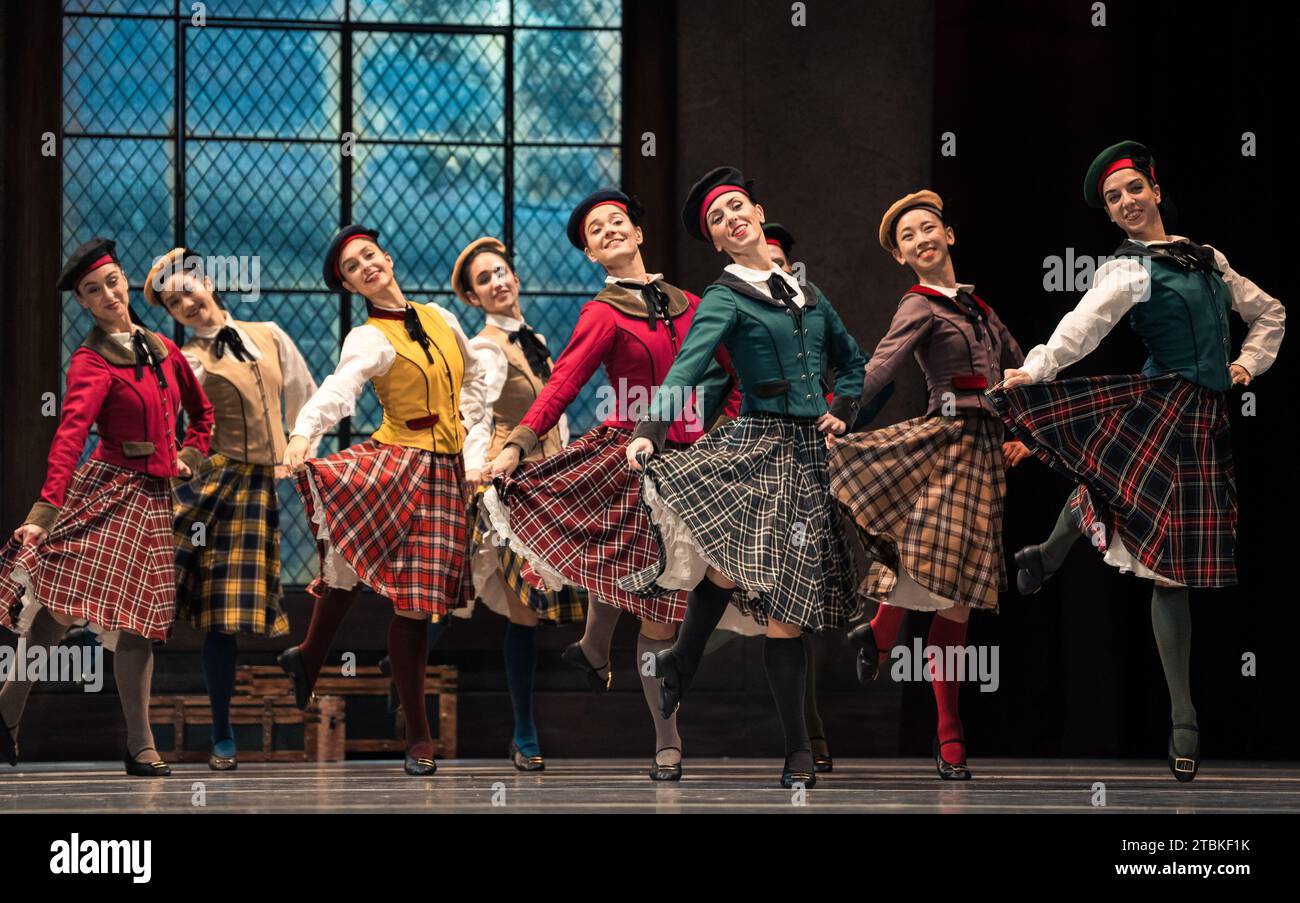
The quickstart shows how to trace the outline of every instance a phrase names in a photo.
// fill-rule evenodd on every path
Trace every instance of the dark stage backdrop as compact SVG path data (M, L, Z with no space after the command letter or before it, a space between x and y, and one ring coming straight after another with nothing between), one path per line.
M647 263L698 293L725 262L711 248L683 237L677 211L688 184L710 166L734 162L752 178L770 217L788 225L799 240L793 256L828 295L868 354L882 335L908 278L875 244L879 216L890 200L927 185L943 194L956 229L958 274L1000 312L1025 348L1041 342L1081 293L1044 290L1044 258L1109 254L1121 233L1081 200L1081 175L1097 149L1126 137L1152 145L1162 186L1178 206L1177 232L1222 249L1236 268L1285 302L1292 197L1283 129L1295 12L1275 5L1108 2L1104 27L1091 24L1094 4L1015 2L808 2L802 27L785 0L625 3L623 161L626 185L647 202ZM970 642L999 646L1001 687L995 693L963 692L962 707L971 755L1161 756L1169 708L1149 625L1149 583L1118 575L1081 542L1058 578L1029 600L1005 594L1001 615L973 617ZM1289 341L1277 365L1256 384L1256 416L1243 417L1234 392L1232 424L1241 508L1239 588L1194 594L1194 689L1209 758L1294 758L1299 734L1291 675L1287 513L1297 509L1297 483L1288 462L1294 372ZM58 81L41 80L41 60L59 57L58 17L30 20L4 12L5 112L0 366L7 394L43 386L58 364L58 299L45 288L58 271L57 185L33 158L28 138L58 121ZM593 698L557 658L578 629L542 629L537 717L547 755L649 755L652 738L633 665L636 627L626 618L615 638L615 694ZM927 684L857 686L843 639L818 637L818 680L828 735L836 755L927 755L935 722ZM779 755L780 734L763 673L761 640L743 640L710 655L681 721L688 755ZM481 610L470 623L456 622L431 659L462 667L460 755L502 756L511 733L497 618ZM33 759L115 755L120 721L115 699L38 692L24 736L25 752ZM38 487L50 425L26 409L0 419L5 514L20 518ZM1007 551L1044 537L1070 487L1031 461L1011 473L1006 526ZM159 657L157 692L202 691L195 634L182 629ZM1134 372L1142 363L1141 345L1121 325L1088 360L1066 374ZM373 602L356 608L342 629L364 664L381 656L388 614ZM879 425L921 414L925 403L919 371L908 365ZM247 643L246 661L269 662L282 643ZM296 641L305 629L308 606L290 599ZM1257 655L1259 677L1242 676L1244 654ZM1241 155L1244 132L1257 137L1257 156ZM916 616L906 629L923 638L929 616ZM646 131L656 135L656 155L642 154ZM955 156L941 152L945 132L955 139Z

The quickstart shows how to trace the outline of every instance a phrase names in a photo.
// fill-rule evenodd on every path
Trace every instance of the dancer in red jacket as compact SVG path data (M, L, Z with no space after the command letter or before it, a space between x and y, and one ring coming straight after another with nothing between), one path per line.
M34 646L53 647L72 623L89 623L114 653L114 672L127 727L126 773L133 776L164 776L171 773L156 752L148 718L153 659L152 643L169 637L176 612L171 477L189 477L208 452L213 411L184 356L173 342L134 323L130 310L128 282L111 240L96 237L73 251L56 286L73 294L96 323L70 361L60 424L50 449L47 476L38 501L0 553L0 620ZM16 732L32 683L10 679L0 691L0 756L16 766L18 754ZM99 445L85 463L77 466L92 424L99 435ZM189 420L181 448L176 444L177 420L182 406Z

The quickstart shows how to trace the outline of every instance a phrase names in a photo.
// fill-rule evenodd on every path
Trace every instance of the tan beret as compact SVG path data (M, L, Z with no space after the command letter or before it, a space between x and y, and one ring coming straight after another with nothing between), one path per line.
M504 259L507 255L507 250L503 242L494 237L484 236L474 240L461 251L456 260L451 273L451 285L457 297L463 302L472 305L462 285L462 272L470 257L479 249L485 246L492 251L500 254Z
M147 302L151 305L156 307L163 306L156 285L161 282L167 277L181 270L183 260L188 252L186 248L178 247L167 252L155 261L146 278L143 289Z
M879 232L879 242L886 251L892 253L896 246L895 239L896 223L903 214L912 209L919 207L934 210L942 220L943 203L938 194L927 189L909 194L891 204L881 220Z

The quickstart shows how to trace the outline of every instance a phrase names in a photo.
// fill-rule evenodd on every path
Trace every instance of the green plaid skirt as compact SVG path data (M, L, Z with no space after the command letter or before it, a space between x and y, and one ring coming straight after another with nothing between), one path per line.
M507 544L496 544L497 535L492 531L486 508L481 505L481 499L488 486L479 486L470 511L474 526L472 541L474 553L471 559L471 568L480 568L481 556L492 556L492 566L498 568L508 593L520 603L534 611L540 620L556 624L585 623L586 589L568 586L558 591L545 591L531 585L524 579L522 571L526 561ZM478 599L500 614L505 615L491 597L480 594ZM476 570L476 588L480 581Z
M192 481L178 481L174 487L175 507L174 532L176 548L177 616L197 629L275 637L289 633L288 620L281 603L279 505L273 466L241 463L218 453L201 463Z

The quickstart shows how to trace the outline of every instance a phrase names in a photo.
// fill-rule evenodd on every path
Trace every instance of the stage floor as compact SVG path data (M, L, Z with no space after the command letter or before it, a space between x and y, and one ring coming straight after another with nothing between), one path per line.
M895 813L1134 812L1201 813L1300 812L1300 769L1291 764L1209 762L1191 785L1176 784L1163 761L1063 760L971 760L975 778L969 783L940 782L930 761L918 759L837 759L834 773L823 775L798 806L797 795L778 786L780 761L752 759L688 759L682 782L654 784L645 774L649 763L636 760L551 760L542 774L519 774L504 760L440 760L437 776L426 779L407 777L397 762L355 762L322 765L244 763L235 772L215 773L202 764L174 766L171 779L126 778L120 765L101 763L34 764L15 769L0 765L0 813L67 812L411 812L436 813L535 812L601 813L618 812L864 812ZM1106 806L1094 806L1095 782L1105 783Z

